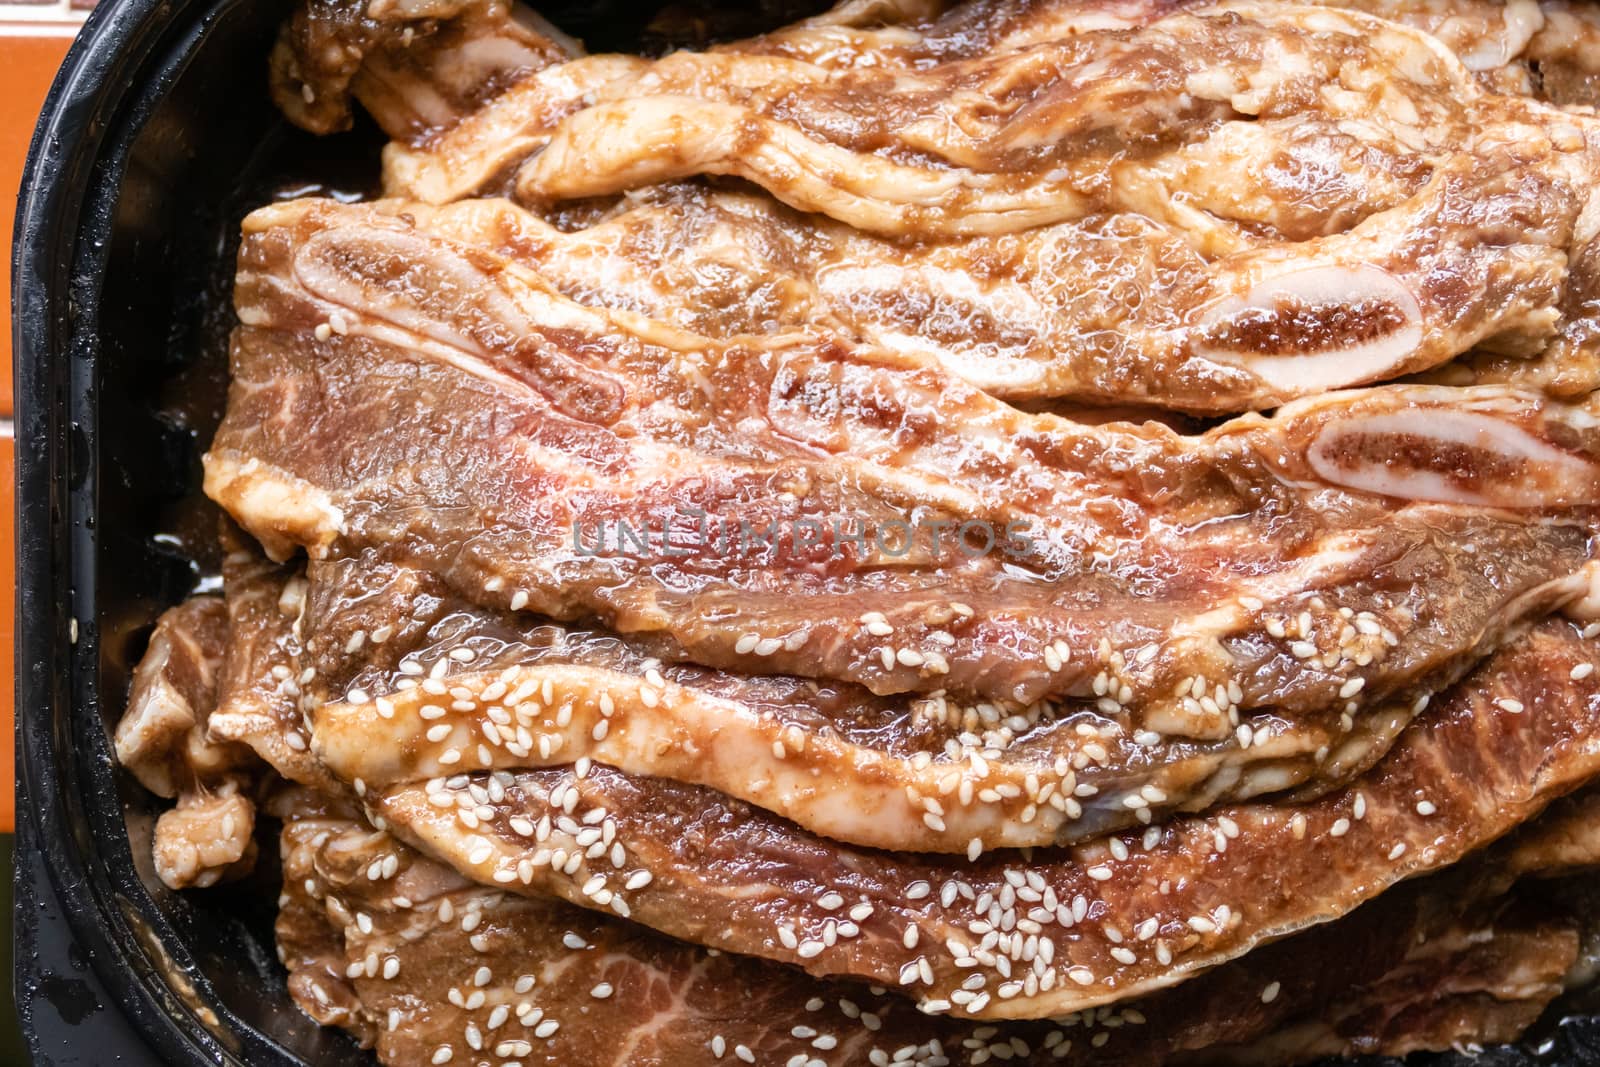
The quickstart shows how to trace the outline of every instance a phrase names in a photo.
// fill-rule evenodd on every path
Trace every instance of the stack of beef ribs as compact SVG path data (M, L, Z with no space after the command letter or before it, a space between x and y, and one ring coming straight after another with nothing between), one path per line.
M119 758L148 788L177 800L155 830L156 870L174 888L239 876L278 833L284 872L277 940L296 1002L398 1065L1267 1064L1512 1040L1595 958L1580 880L1600 849L1600 449L1600 16L1554 0L1354 0L1317 4L1137 0L855 0L767 35L653 58L595 54L502 0L309 0L286 24L269 62L273 96L295 124L331 134L361 105L385 131L382 199L276 201L244 219L226 416L205 459L205 492L226 511L222 592L173 607L157 624L116 739Z

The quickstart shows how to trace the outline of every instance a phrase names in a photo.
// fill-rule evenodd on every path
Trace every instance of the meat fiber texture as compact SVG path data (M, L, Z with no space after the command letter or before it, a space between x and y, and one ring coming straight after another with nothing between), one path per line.
M1585 971L1592 918L1576 891L1600 853L1600 137L1600 18L1557 0L1354 0L1316 4L1158 0L857 0L770 34L662 56L591 55L529 13L482 0L314 0L289 18L270 57L273 96L293 122L330 133L363 106L388 134L381 199L274 202L244 219L226 414L205 457L205 492L224 509L222 591L175 606L157 624L116 737L118 757L146 787L177 802L155 827L156 874L175 889L240 876L275 823L285 876L277 934L292 996L317 1021L350 1030L386 1064L1276 1063L1512 1041Z

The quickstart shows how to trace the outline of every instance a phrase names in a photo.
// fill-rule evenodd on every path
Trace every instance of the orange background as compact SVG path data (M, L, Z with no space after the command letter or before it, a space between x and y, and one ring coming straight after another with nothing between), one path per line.
M0 644L4 676L0 691L0 727L7 738L14 736L14 688L12 650L14 634L15 590L14 574L15 542L13 406L10 315L10 254L15 198L27 149L41 104L71 40L60 26L38 27L38 36L29 25L6 20L7 5L0 4L0 53L0 99L7 101L0 113L0 187L13 194L0 213L0 247L6 251L0 266L0 302L5 306L7 326L0 344L0 483L6 498L0 512L0 564L6 575L0 583ZM0 743L0 832L11 833L14 823L14 745Z

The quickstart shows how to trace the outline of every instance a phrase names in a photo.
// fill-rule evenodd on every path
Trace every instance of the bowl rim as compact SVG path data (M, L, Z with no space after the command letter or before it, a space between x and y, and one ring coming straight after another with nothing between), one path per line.
M100 716L96 567L98 309L122 180L134 140L222 17L250 0L122 0L97 5L80 30L51 85L30 145L17 201L12 254L12 317L16 471L15 759L18 841L40 855L72 935L87 951L95 975L136 1031L165 1062L239 1065L301 1061L208 1002L209 986L134 872L127 847L112 855L85 804L86 791L105 787L85 774L82 764L107 748ZM29 960L18 952L15 964L18 990Z

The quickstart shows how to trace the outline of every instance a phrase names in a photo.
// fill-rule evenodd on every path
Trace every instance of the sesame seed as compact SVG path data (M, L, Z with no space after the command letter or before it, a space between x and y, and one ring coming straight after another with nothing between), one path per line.
M1260 997L1262 1003L1270 1003L1276 999L1279 994L1281 987L1281 983L1277 981L1273 981L1263 988Z

